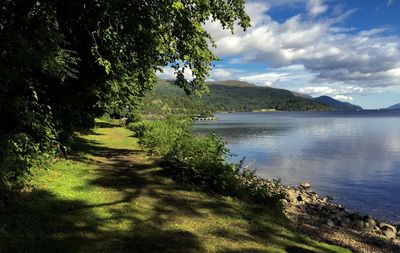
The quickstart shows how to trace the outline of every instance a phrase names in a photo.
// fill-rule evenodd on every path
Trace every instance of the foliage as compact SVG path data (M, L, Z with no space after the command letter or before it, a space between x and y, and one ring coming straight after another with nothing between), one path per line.
M141 122L129 122L126 126L129 130L133 131L135 135L135 137L142 138L144 136L145 130L145 123Z
M57 152L58 142L63 147L67 145L74 130L93 126L94 118L105 114L127 116L137 107L145 91L149 90L155 82L155 71L161 67L168 66L174 67L177 75L176 84L188 93L200 90L205 90L204 81L211 67L211 62L216 59L208 47L212 44L212 39L202 26L206 20L219 20L225 29L232 29L237 22L244 29L249 26L249 18L244 11L244 0L231 1L223 0L192 0L188 1L170 0L155 1L139 0L122 1L116 0L63 1L59 0L1 0L0 5L0 117L2 121L0 128L0 187L4 187L34 166L39 155ZM194 79L189 82L183 78L183 72L190 67L194 74Z
M256 176L254 172L235 164L230 164L225 161L226 155L229 155L229 150L218 135L196 136L192 134L190 126L190 121L170 117L164 120L153 121L144 123L137 136L141 136L140 142L150 151L159 155L173 171L173 175L178 179L183 181L205 186L211 190L223 194L237 197L243 200L253 201L258 203L269 204L280 206L280 200L284 195L284 190L277 184Z
M186 119L180 119L174 116L170 116L165 120L158 120L145 122L143 126L144 128L141 140L141 143L147 148L149 152L155 153L162 156L167 156L177 144L189 134L190 120ZM140 132L136 134L140 137Z

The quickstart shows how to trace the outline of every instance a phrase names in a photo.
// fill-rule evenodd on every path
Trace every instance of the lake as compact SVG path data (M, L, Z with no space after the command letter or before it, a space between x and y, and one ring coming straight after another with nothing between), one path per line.
M312 189L322 196L332 196L336 202L345 205L347 209L373 215L378 218L394 222L400 222L400 111L359 111L349 112L338 111L334 112L287 112L243 113L217 113L218 121L195 122L195 132L200 133L217 133L224 139L234 156L226 158L232 162L237 162L245 156L247 164L255 160L255 164L251 167L257 170L258 175L267 178L281 179L284 184L298 185L304 181L310 182Z

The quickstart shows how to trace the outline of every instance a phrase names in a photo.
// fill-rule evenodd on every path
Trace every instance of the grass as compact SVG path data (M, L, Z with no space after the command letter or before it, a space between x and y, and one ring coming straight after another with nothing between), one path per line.
M342 248L315 241L294 231L284 215L267 207L245 204L230 198L222 197L174 183L143 151L127 129L104 122L98 122L98 127L76 137L75 154L68 159L56 160L48 170L38 170L34 172L32 184L34 189L22 193L10 203L0 205L0 252L350 252Z

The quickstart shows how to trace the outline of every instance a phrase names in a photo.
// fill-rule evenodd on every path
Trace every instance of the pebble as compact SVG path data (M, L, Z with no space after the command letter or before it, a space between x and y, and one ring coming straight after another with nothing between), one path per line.
M328 218L326 221L326 225L330 227L336 226L335 225L334 221Z
M309 189L311 187L310 183L306 182L302 182L300 185L301 188L305 189Z
M388 230L382 230L382 232L388 239L392 239L396 238L396 233L394 231Z
M376 225L376 221L371 217L367 217L365 220L365 225L367 225L366 228L369 229L373 229Z
M354 224L357 229L361 231L364 229L364 221L362 220L357 219L359 220L355 220Z

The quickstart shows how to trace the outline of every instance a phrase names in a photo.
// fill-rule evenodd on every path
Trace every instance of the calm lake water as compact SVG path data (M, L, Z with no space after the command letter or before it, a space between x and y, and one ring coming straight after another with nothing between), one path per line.
M195 123L195 132L200 133L218 133L227 143L232 153L236 155L228 158L231 162L241 160L245 155L246 159L245 164L256 161L252 168L257 169L257 174L266 178L280 178L284 184L298 185L301 181L307 181L311 183L312 188L322 196L332 196L336 202L344 204L348 210L357 211L395 222L400 222L400 111L360 111L358 112L281 112L259 113L229 113L217 114L218 121L199 122Z

